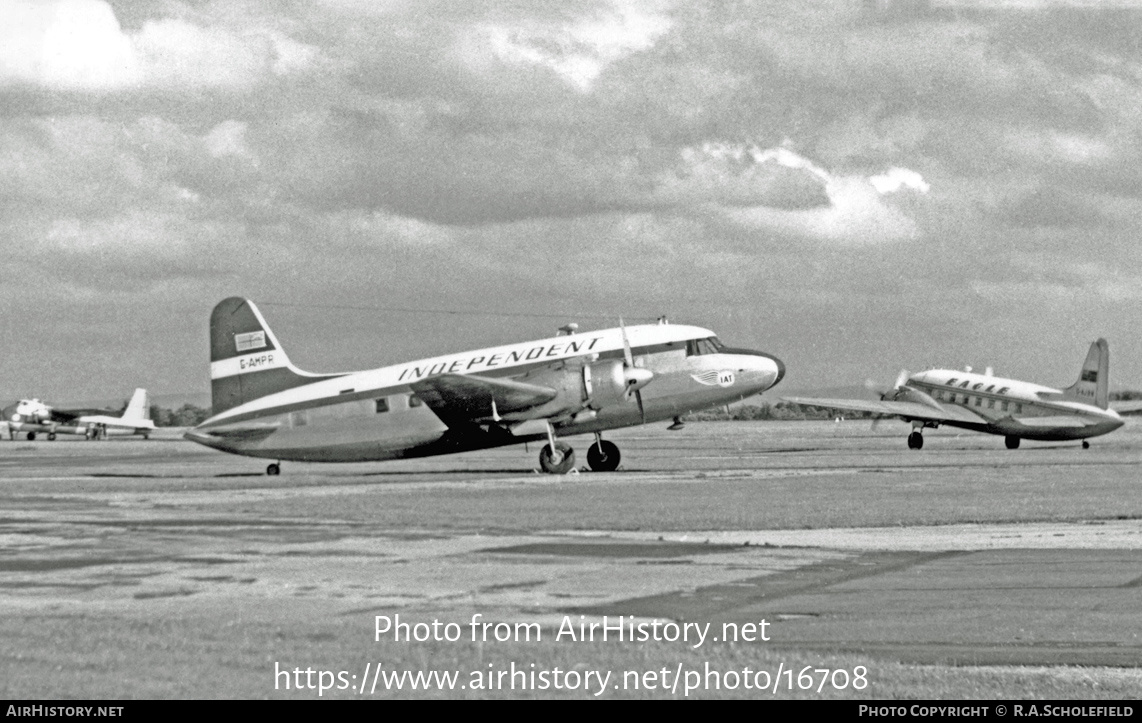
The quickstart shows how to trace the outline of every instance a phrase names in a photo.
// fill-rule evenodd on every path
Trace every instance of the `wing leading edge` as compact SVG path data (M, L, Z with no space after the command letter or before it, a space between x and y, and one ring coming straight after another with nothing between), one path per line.
M980 416L960 407L938 404L934 406L917 402L901 401L876 401L790 397L782 397L783 401L809 406L814 406L835 409L859 411L898 416L910 419L939 422L957 422L973 424L986 424L987 420Z
M518 412L539 406L554 399L559 393L554 388L506 379L495 379L473 375L443 374L410 385L415 394L446 424L451 426L495 419L499 414Z

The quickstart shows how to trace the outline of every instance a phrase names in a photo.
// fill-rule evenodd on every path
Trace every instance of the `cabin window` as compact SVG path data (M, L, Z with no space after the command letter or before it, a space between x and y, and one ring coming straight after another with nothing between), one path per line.
M989 398L987 407L992 410L995 406L995 401L994 399L990 399Z
M423 405L423 401L416 395L414 394L409 396L408 401L408 407L410 408L419 407Z
M1015 413L1019 414L1023 413L1023 406L1020 402L1020 404L1015 404Z
M1003 401L1002 403L1001 401L1001 410L1006 412L1008 409L1009 405L1007 401Z
M975 400L975 406L980 407L982 406L983 399L979 397L978 396Z
M686 352L688 356L706 355L720 353L726 347L715 337L711 337L706 339L691 340L687 342Z
M375 400L375 412L379 414L380 413L384 413L389 411L389 404L387 398L379 398Z

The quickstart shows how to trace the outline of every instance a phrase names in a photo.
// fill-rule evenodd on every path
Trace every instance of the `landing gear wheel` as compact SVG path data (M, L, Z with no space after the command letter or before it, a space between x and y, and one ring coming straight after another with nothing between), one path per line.
M587 453L587 463L592 470L602 472L617 470L621 457L619 449L613 442L603 440L589 446Z
M575 463L574 451L567 443L557 442L554 452L550 444L545 445L541 450L539 456L540 465L544 472L552 474L565 474L573 468Z
M1020 445L1020 437L1013 435L1007 435L1005 438L1005 444L1008 449L1017 449Z
M32 441L34 440L36 435L35 432L28 432L27 435L27 439L28 441Z
M276 463L272 463L266 467L266 474L270 476L276 476L280 474L280 465Z
M907 441L909 449L920 450L923 445L923 435L919 432L913 432L909 434Z
M50 441L55 441L56 439L56 434L54 433L48 433L47 438Z
M1089 441L1083 440L1082 443L1082 448L1085 449L1089 449L1090 445Z

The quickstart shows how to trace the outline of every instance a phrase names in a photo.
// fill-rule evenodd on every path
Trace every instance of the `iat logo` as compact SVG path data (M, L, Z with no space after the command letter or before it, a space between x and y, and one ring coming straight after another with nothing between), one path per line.
M731 371L715 371L711 370L698 375L691 375L694 380L702 384L712 386L731 387L735 382L735 374Z

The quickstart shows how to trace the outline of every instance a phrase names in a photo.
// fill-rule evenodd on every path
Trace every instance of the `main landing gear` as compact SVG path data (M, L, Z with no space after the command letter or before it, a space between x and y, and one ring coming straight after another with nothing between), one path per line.
M272 463L266 467L266 474L269 476L276 476L280 474L280 464L276 463Z
M1006 448L1011 449L1015 449L1019 448L1020 444L1020 438L1015 435L1006 435L1005 438L1005 444Z
M914 431L908 435L907 441L909 449L920 450L923 446L923 435L918 431Z
M602 439L600 434L596 434L596 442L588 448L587 457L588 464L593 471L613 471L617 469L620 463L621 455L618 447L613 443Z
M1082 448L1085 449L1089 449L1090 445L1090 444L1087 440L1083 440L1082 443Z
M566 474L575 467L575 453L571 446L565 442L555 440L554 429L549 424L548 431L549 443L542 448L539 455L540 468L548 474ZM591 470L600 472L613 471L618 468L621 458L619 448L613 443L602 439L601 434L595 433L596 441L587 450L587 461Z

